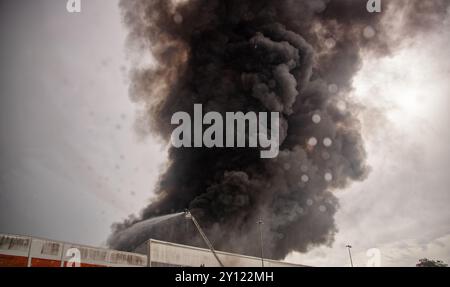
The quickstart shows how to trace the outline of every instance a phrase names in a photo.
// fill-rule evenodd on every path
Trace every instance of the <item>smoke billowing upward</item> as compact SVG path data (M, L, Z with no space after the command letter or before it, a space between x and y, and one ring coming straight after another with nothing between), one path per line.
M445 17L450 1L382 1L384 13L369 13L366 8L367 1L351 0L328 1L324 0L141 0L131 1L121 0L125 25L130 29L130 43L152 55L157 64L149 68L136 67L132 74L131 98L145 106L146 111L137 123L140 130L149 130L167 142L174 127L169 124L173 113L180 111L192 112L194 104L203 104L204 112L215 111L222 113L231 111L280 112L280 153L276 159L260 159L258 149L242 148L231 149L183 148L170 148L168 166L161 176L156 191L157 197L138 217L117 225L109 240L111 247L124 250L134 250L146 237L196 245L201 244L195 230L180 223L180 216L144 230L128 228L141 221L190 208L197 217L216 249L255 255L259 253L257 220L264 219L265 256L280 259L292 251L304 252L314 245L331 244L337 230L334 219L339 204L332 190L345 187L353 181L362 180L368 175L366 156L357 116L358 108L348 97L353 77L360 67L362 51L370 51L377 55L390 53L401 38L409 37L420 28L428 29ZM402 15L402 37L390 36L382 18L389 13Z

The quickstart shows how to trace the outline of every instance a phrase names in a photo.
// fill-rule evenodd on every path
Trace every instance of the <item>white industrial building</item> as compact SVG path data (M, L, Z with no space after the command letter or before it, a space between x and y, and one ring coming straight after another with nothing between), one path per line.
M261 267L262 263L261 258L218 251L213 252L209 249L205 249L151 239L143 245L146 249L145 254L125 252L70 243L25 236L0 234L0 267L63 267L67 266L96 267L179 267L183 266L190 267L220 267L219 261L226 267ZM302 267L300 265L279 261L264 259L264 267ZM219 258L218 262L215 256Z

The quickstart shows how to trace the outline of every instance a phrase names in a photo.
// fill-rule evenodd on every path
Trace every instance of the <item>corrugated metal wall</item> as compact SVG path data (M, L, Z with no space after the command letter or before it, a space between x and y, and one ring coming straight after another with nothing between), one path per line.
M202 266L209 267L221 267L209 249L203 249L189 246L154 240L150 240L148 245L149 255L149 262L152 267L159 266L179 266L198 267ZM215 251L225 267L261 267L262 263L261 258L246 256L244 255ZM264 267L300 267L303 266L290 263L279 261L264 259Z

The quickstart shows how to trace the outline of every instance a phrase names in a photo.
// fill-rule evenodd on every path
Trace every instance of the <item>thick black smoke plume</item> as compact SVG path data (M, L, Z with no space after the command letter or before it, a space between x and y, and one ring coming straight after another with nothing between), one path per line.
M201 242L195 230L174 218L147 228L127 228L144 220L191 208L217 249L254 255L259 254L258 219L264 219L263 232L266 257L279 259L294 251L304 252L313 245L331 244L337 230L334 219L339 204L332 191L367 177L366 155L356 114L359 109L346 97L351 91L352 78L361 66L361 51L371 51L376 55L389 53L401 38L410 37L416 29L430 27L444 18L450 1L400 0L382 1L383 13L368 13L365 0L179 0L121 0L121 6L125 22L130 31L130 42L153 56L157 64L150 68L136 68L132 74L131 98L146 106L146 112L137 125L142 129L148 129L168 141L174 126L169 125L173 113L180 111L192 112L194 103L203 104L204 112L271 111L281 112L280 155L275 159L260 159L258 149L170 148L168 166L162 175L156 190L157 198L143 210L141 216L116 225L109 242L112 248L132 251L148 237L201 246ZM402 35L390 35L382 15L401 15Z

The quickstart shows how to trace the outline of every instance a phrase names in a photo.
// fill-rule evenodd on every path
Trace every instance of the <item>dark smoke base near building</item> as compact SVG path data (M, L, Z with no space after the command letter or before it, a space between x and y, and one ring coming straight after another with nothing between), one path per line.
M258 219L264 219L263 232L265 257L279 259L294 251L305 252L312 247L324 244L331 245L337 230L334 218L339 202L331 191L347 187L353 181L364 180L369 173L358 114L361 108L348 97L352 89L352 79L361 66L363 52L378 57L391 54L400 43L434 27L445 18L450 2L443 0L383 0L383 13L369 13L366 8L367 1L353 0L270 0L190 0L173 2L165 0L121 0L124 24L129 28L130 47L153 57L158 64L150 68L137 67L131 72L130 98L146 109L136 124L138 132L155 134L168 143L173 127L169 122L174 112L183 111L192 114L194 104L203 104L204 112L213 111L224 113L229 111L280 112L280 154L275 160L260 159L258 149L208 149L170 148L168 166L161 175L156 191L157 197L138 216L114 225L108 242L113 249L131 251L149 238L198 246L203 246L194 229L178 217L141 228L132 228L136 223L189 208L197 216L216 249L251 255L259 255ZM391 15L402 16L395 35L389 34L388 23ZM323 138L331 138L332 146L322 145ZM319 141L316 145L307 144L312 136ZM321 116L319 121L312 121L314 115Z

